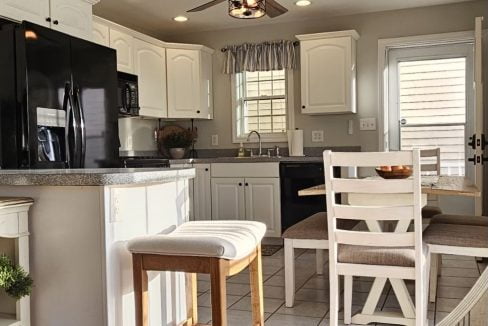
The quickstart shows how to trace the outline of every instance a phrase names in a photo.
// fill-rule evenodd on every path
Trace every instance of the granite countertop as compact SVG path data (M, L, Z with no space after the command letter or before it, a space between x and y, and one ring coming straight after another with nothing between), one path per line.
M269 157L266 156L262 157L246 157L242 158L232 157L225 157L203 158L197 158L181 159L177 160L173 159L170 160L170 164L199 164L222 163L254 163L277 162L309 162L314 163L319 162L323 162L323 158L320 156L289 157Z
M193 168L139 168L135 169L123 168L115 168L111 169L63 169L41 170L0 170L0 186L94 186L117 185L139 184L162 183L176 181L180 179L186 179L195 177L195 172Z

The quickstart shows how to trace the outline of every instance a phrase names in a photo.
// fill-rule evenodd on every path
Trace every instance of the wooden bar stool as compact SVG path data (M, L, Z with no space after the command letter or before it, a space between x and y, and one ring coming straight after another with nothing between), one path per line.
M196 273L210 274L211 284L212 326L227 326L226 297L226 277L234 275L249 266L251 287L253 326L264 326L262 269L261 250L261 241L266 231L266 227L263 223L248 221L201 221L185 223L178 227L174 227L161 234L136 238L128 242L128 248L133 258L133 272L136 312L136 326L148 326L148 280L147 271L166 271L183 272L191 274L188 278L190 281L187 287L188 305L188 319L184 325L191 326L198 325Z

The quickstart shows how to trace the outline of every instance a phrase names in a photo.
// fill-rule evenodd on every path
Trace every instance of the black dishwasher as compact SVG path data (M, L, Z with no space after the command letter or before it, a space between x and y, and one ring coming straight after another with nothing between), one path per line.
M281 217L282 233L291 226L303 220L317 212L326 211L326 203L325 196L312 196L298 197L298 191L300 190L325 183L324 171L324 167L323 163L317 162L282 162L280 166L281 200ZM340 170L341 169L337 168L333 171L335 176L339 176Z

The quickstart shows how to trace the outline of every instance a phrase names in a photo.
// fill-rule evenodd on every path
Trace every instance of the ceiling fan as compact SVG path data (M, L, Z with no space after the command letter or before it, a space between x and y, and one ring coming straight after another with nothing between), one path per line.
M224 2L228 1L229 5L229 15L238 18L242 18L246 19L253 18L258 18L267 15L271 18L277 17L289 11L288 9L279 4L276 0L214 0L207 3L187 11L190 12L199 12Z

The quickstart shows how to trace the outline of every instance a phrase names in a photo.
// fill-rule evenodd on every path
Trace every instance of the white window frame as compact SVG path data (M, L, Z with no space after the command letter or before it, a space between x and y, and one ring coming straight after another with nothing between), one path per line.
M232 104L232 143L254 143L256 139L247 140L247 135L238 135L238 127L237 123L238 119L237 112L238 107L241 103L240 99L237 96L237 86L239 75L237 74L233 74L229 77L231 78ZM287 69L285 72L285 77L286 86L285 84L286 94L285 98L286 104L286 108L287 130L294 129L295 124L294 107L294 93L293 70ZM282 133L261 133L261 141L269 143L288 142L286 131Z
M442 45L474 42L474 31L464 31L466 32L445 33L406 37L387 39L378 39L378 78L379 82L378 87L378 113L379 121L378 125L379 151L387 151L390 149L389 142L389 101L387 89L389 82L389 73L388 69L389 61L388 54L391 49L436 45Z

